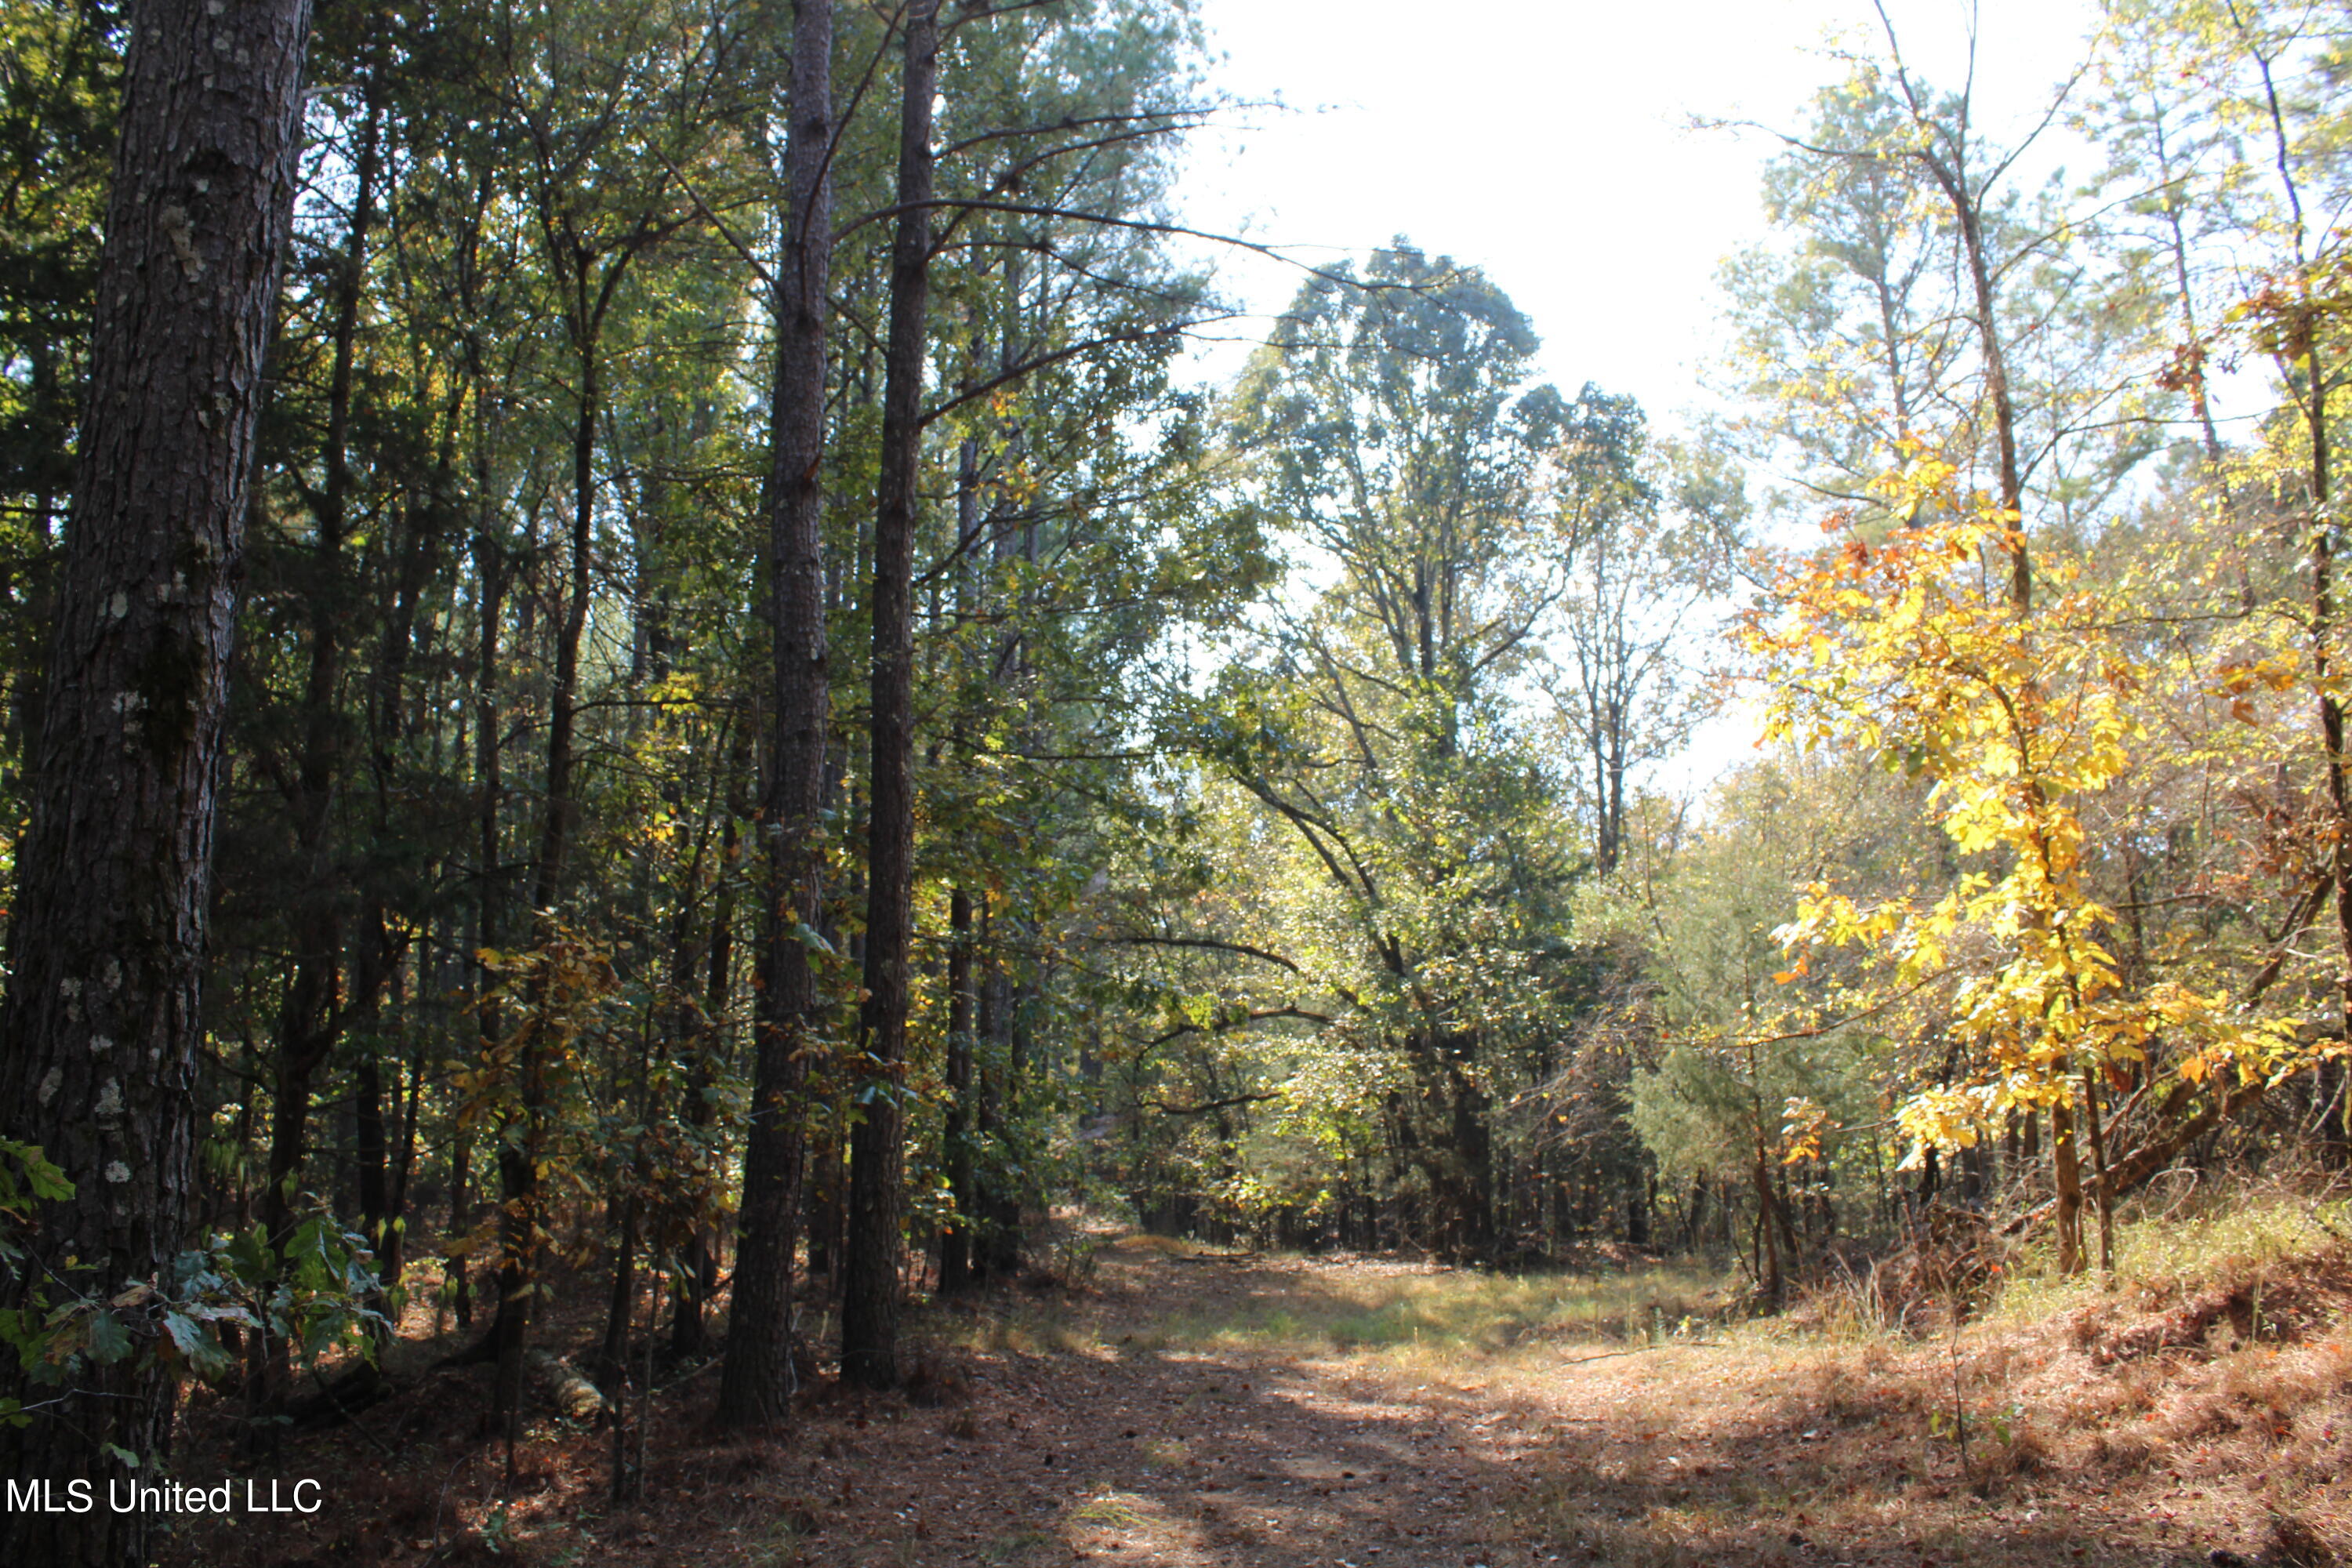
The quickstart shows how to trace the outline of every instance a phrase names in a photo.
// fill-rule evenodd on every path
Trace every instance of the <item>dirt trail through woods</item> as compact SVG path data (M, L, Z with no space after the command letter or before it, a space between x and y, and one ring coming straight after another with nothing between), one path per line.
M643 1502L610 1505L611 1431L537 1415L509 1484L482 1421L489 1369L424 1373L453 1342L410 1339L398 1396L347 1426L289 1443L285 1473L333 1479L320 1516L204 1526L184 1539L173 1568L359 1568L462 1562L573 1568L1055 1568L1076 1562L1173 1568L1490 1568L1558 1563L1630 1568L2067 1568L2101 1564L2180 1568L2217 1549L2276 1565L2324 1560L2293 1546L2305 1525L2334 1531L2352 1503L2352 1345L2338 1334L2148 1365L2108 1358L2066 1325L1969 1328L1965 1345L1973 1472L1964 1479L1949 1422L1958 1346L1748 1332L1627 1345L1496 1310L1489 1295L1517 1287L1395 1261L1235 1258L1174 1252L1129 1237L1107 1248L1087 1290L1008 1291L915 1315L909 1389L871 1395L824 1384L807 1397L789 1441L721 1436L707 1426L716 1367L676 1371L653 1411ZM582 1291L546 1327L547 1341L583 1354L595 1342L593 1299ZM1638 1323L1671 1282L1637 1274L1616 1280ZM1446 1344L1397 1338L1410 1321L1455 1325ZM199 1418L189 1453L226 1447ZM1366 1310L1409 1297L1432 1317Z
M1254 1568L1344 1563L1361 1568L1448 1568L1490 1561L1495 1505L1542 1431L1531 1410L1500 1410L1477 1380L1415 1385L1358 1373L1349 1358L1309 1359L1257 1348L1178 1348L1156 1331L1171 1317L1203 1323L1278 1308L1310 1279L1413 1266L1320 1264L1146 1253L1112 1258L1088 1297L1058 1310L1057 1346L1019 1349L1029 1337L948 1357L957 1403L887 1419L844 1405L820 1417L809 1559L829 1564L1042 1563L1089 1559L1176 1568Z
M1951 1374L1942 1348L1669 1340L1654 1346L1538 1337L1492 1354L1451 1348L1328 1349L1334 1303L1378 1298L1427 1267L1385 1261L1170 1256L1129 1245L1110 1250L1094 1290L1041 1312L1052 1342L1024 1337L1019 1312L942 1359L968 1385L959 1405L913 1409L897 1396L817 1412L785 1473L808 1489L801 1562L830 1568L1112 1563L1166 1568L1460 1568L1567 1563L1628 1568L2073 1568L2092 1563L2172 1568L2214 1561L2320 1562L2263 1548L2264 1524L2288 1500L2223 1453L2186 1451L2170 1466L2120 1473L2096 1429L2052 1449L2012 1423L2040 1424L2064 1401L2103 1398L2107 1383L2075 1347L1977 1335L1970 1405L1997 1412L1976 1436L1972 1479L1935 1414ZM2332 1343L2312 1347L2313 1374L2341 1380L2352 1365ZM2333 1474L2337 1461L2316 1454L2306 1469ZM1285 1320L1326 1331L1285 1336Z

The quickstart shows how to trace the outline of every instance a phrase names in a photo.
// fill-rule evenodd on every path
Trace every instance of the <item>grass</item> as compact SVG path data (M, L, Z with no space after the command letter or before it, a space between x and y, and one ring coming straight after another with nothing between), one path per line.
M1955 1335L1942 1298L1890 1316L1856 1279L1783 1317L1737 1321L1729 1280L1688 1265L1595 1274L1499 1276L1378 1260L1234 1259L1186 1243L1127 1237L1103 1248L1101 1294L1025 1300L966 1331L997 1348L1111 1362L1159 1357L1203 1362L1182 1418L1218 1420L1249 1400L1248 1369L1283 1363L1409 1409L1473 1411L1533 1436L1490 1515L1497 1549L1633 1568L1792 1561L1798 1539L1867 1556L2017 1565L2199 1561L2216 1547L2283 1568L2352 1559L2352 1204L2279 1187L2160 1194L2120 1215L2114 1274L2059 1279L2041 1245L1997 1244L1982 1256L1999 1262ZM1182 1440L1148 1432L1134 1442L1150 1469L1183 1465ZM1129 1521L1079 1512L1070 1521L1126 1530Z
M1409 1350L1427 1357L1487 1357L1567 1342L1651 1340L1701 1333L1723 1310L1722 1279L1696 1268L1661 1268L1638 1273L1596 1277L1564 1275L1507 1277L1460 1270L1302 1271L1279 1277L1279 1286L1244 1289L1221 1301L1185 1304L1160 1316L1120 1348L1139 1352L1255 1351L1311 1355Z
M1095 1331L1066 1311L1051 1306L1024 1304L977 1318L970 1325L948 1331L943 1337L963 1349L1018 1356L1097 1353L1102 1345Z
M1115 1285L1124 1272L1175 1260L1197 1269L1197 1288L1158 1301L1147 1322L1107 1336L1085 1294L1018 1299L985 1311L940 1316L928 1331L953 1348L992 1354L1110 1356L1244 1352L1314 1357L1391 1353L1438 1363L1457 1356L1487 1359L1590 1342L1660 1343L1712 1335L1727 1315L1733 1292L1729 1278L1695 1264L1666 1264L1622 1272L1497 1274L1384 1261L1334 1264L1282 1254L1255 1256L1247 1270L1221 1271L1230 1256L1187 1240L1130 1234L1102 1249L1106 1283Z
M1072 1510L1070 1518L1073 1522L1133 1530L1146 1524L1145 1516L1131 1500L1119 1493L1107 1492L1090 1498Z
M2312 1200L2283 1191L2217 1195L2186 1213L2148 1213L2119 1227L2115 1285L2148 1299L2181 1294L2218 1279L2255 1276L2293 1260L2343 1248L2352 1238L2352 1204L2341 1199ZM2031 1282L2018 1292L2017 1307L2030 1310L2033 1300Z

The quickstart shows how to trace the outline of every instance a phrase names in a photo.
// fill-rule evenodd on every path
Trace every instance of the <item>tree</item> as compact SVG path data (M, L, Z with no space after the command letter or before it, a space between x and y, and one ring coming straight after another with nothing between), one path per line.
M601 489L598 441L607 416L605 338L633 265L698 220L698 205L679 188L699 163L713 131L702 110L727 73L709 68L725 36L714 27L688 26L689 53L672 50L667 16L633 7L625 16L584 6L560 28L525 32L504 21L477 88L501 112L505 132L527 168L523 193L564 347L569 353L568 516L548 688L541 809L530 891L534 949L572 949L563 920L582 816L579 732ZM498 1154L502 1189L499 1316L492 1331L499 1369L494 1398L511 1435L520 1420L525 1329L535 1297L546 1204L541 1194L559 1065L553 1003L538 983L562 971L550 962L526 964L535 982L523 994L514 1068L520 1086ZM593 72L593 93L558 79L564 72Z
M9 1306L24 1310L57 1289L108 1300L168 1275L184 1239L194 1134L194 1090L218 757L237 562L270 314L293 204L301 70L310 16L306 0L267 0L224 13L189 1L154 0L135 7L69 532L38 751L34 813L18 869L0 1072L10 1136L50 1150L77 1189L44 1211L30 1265L8 1281ZM119 1451L152 1473L169 1447L174 1382L155 1321L127 1306L138 1348L120 1347L35 1425L0 1438L8 1472L65 1479L100 1475ZM145 1563L152 1546L146 1515L102 1510L80 1516L11 1512L0 1526L0 1544L14 1560L97 1565Z
M1891 895L1937 860L1936 829L1922 821L1920 784L1867 757L1786 748L1719 781L1710 799L1670 828L1645 835L1638 860L1587 913L1584 937L1630 948L1641 978L1620 1008L1654 1046L1632 1075L1627 1118L1676 1194L1685 1240L1736 1239L1744 1202L1752 1275L1765 1301L1777 1304L1804 1267L1801 1234L1891 1235L1895 1215L1873 1227L1850 1197L1842 1215L1816 1226L1831 1182L1863 1176L1886 1198L1886 1141L1872 1124L1908 1061L1896 1049L1909 1015L1840 1022L1832 1000L1854 979L1848 967L1817 952L1802 976L1790 974L1775 932L1788 912L1790 889L1829 879L1855 898ZM1791 1016L1799 997L1820 1010L1801 1021Z
M1727 264L1721 276L1738 332L1731 365L1750 405L1744 420L1764 462L1792 460L1802 501L1865 505L1884 453L1916 437L1956 390L1967 338L1940 286L1948 273L1948 235L1916 163L1904 158L1811 151L1883 148L1895 144L1905 127L1901 108L1873 77L1860 73L1817 94L1802 145L1768 164L1763 186L1767 216L1793 243L1748 251Z
M872 682L865 1001L859 1026L863 1114L853 1133L851 1185L843 1290L844 1377L870 1388L896 1386L899 1286L902 1084L908 1013L914 845L913 566L932 246L933 118L939 68L938 0L908 0L900 19L904 36L896 230L891 249L888 331L874 547Z
M1949 1013L1941 1028L1972 1051L1962 1072L1916 1089L1898 1113L1917 1161L1931 1148L1966 1148L2026 1109L2049 1112L2060 1269L2074 1273L2087 1263L2079 1211L2086 1189L2097 1206L2102 1267L2112 1261L2112 1206L2123 1185L2124 1152L2111 1147L2105 1097L2138 1069L2174 1080L2173 1108L2202 1090L2221 1097L2290 1076L2315 1060L2287 1021L2169 979L2134 984L2108 946L2118 918L2097 889L2081 803L2127 772L2138 724L2124 701L2138 678L2129 649L2115 642L2113 605L2078 585L2079 565L2045 558L2034 568L2055 590L2035 612L1986 582L1979 565L1989 549L2023 550L1999 500L1957 492L1948 465L1919 459L1886 484L1911 522L1874 546L1857 540L1790 571L1749 633L1775 679L1775 733L1864 748L1936 782L1935 807L1964 868L1933 902L1908 890L1862 900L1816 880L1782 935L1802 973L1810 952L1853 943L1873 954L1876 973L1854 988L1853 1007L1873 1013L1930 992ZM1802 1020L1760 1026L1759 1034L1820 1026Z
M121 51L119 18L87 0L32 0L8 8L0 21L0 68L16 86L0 98L0 163L16 174L0 191L0 220L13 237L0 270L0 353L22 369L0 391L0 489L16 509L8 545L20 561L5 583L9 676L8 738L20 778L37 733L43 655L53 605L48 579L73 480L73 425L83 401L89 321L102 240L108 172L116 145Z
M1545 683L1563 728L1584 755L1582 780L1591 788L1594 869L1604 878L1616 870L1624 847L1629 789L1639 769L1669 754L1686 733L1694 702L1680 665L1686 619L1724 585L1724 567L1747 507L1739 481L1717 455L1673 446L1653 452L1641 411L1633 400L1587 386L1565 415L1560 439L1550 459L1550 500L1563 512L1563 531L1573 554L1562 611L1565 653Z
M1402 1140L1427 1182L1444 1250L1463 1258L1488 1257L1496 1240L1492 1100L1517 985L1537 989L1526 969L1549 922L1526 919L1556 891L1561 873L1547 784L1513 736L1502 696L1565 591L1575 510L1537 505L1535 471L1569 417L1551 387L1523 387L1536 339L1508 299L1478 274L1400 244L1376 255L1363 278L1310 281L1247 373L1234 400L1234 430L1264 508L1329 563L1335 581L1266 650L1264 676L1226 675L1244 710L1227 721L1217 761L1320 865L1327 921L1361 945L1309 968L1323 988L1360 1011L1358 1037L1400 1056L1411 1077L1391 1100Z
M823 543L824 400L832 242L833 14L831 0L795 0L785 161L789 189L772 296L777 345L768 488L773 724L766 814L772 836L762 932L763 973L735 1287L719 1415L723 1423L775 1422L786 1415L793 1389L791 1290L803 1155L800 1098L818 1002L810 950L822 913L820 819L824 805L829 696Z
M283 1246L296 1224L297 1188L307 1151L313 1085L349 1019L341 982L347 931L347 867L336 839L334 806L346 784L351 754L343 690L359 605L348 553L355 514L352 425L359 330L383 170L383 52L380 32L362 47L362 86L351 148L352 194L324 295L327 368L318 483L300 486L313 533L293 573L306 612L307 665L289 724L291 764L277 771L301 883L292 936L295 957L279 1011L268 1178L262 1190L260 1223L275 1245ZM271 1408L286 1391L289 1347L280 1340L264 1348L251 1371L257 1409Z
M1754 409L1747 423L1764 460L1796 459L1800 510L1828 503L1871 519L1876 477L1916 447L1985 477L1985 486L2037 530L2062 526L2084 538L2114 510L2124 479L2157 447L2147 386L2116 345L2144 331L2147 300L2114 284L2109 262L2082 243L2091 225L2053 181L2036 192L2020 189L2020 166L2070 100L2075 80L2054 89L2046 114L2008 145L1994 141L1978 121L1972 58L1959 90L1941 93L1908 64L1890 21L1882 54L1848 58L1849 77L1818 93L1805 130L1780 135L1790 151L1766 174L1767 209L1794 244L1746 256L1726 276L1741 328L1738 361ZM2010 554L2012 593L2031 604L2021 555Z

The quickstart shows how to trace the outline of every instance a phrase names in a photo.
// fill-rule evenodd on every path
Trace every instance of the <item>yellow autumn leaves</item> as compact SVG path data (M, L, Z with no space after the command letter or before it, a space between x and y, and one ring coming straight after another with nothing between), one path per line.
M1769 734L1805 745L1868 752L1930 784L1927 799L1957 856L1939 897L1909 892L1866 900L1819 881L1801 891L1794 919L1775 933L1793 957L1784 984L1812 970L1813 954L1850 947L1864 955L1839 1010L1876 1014L1906 999L1913 1029L1946 1047L1895 1110L1916 1163L1928 1147L1966 1147L2010 1124L2016 1113L2063 1105L2098 1122L2100 1090L2151 1104L2150 1089L2234 1073L2239 1082L2274 1081L2312 1058L2291 1022L2241 1007L2229 994L2163 980L2127 984L2108 941L2119 917L2097 894L2082 803L2126 775L2144 729L2127 703L2142 677L2128 629L2109 597L2084 590L2070 564L2036 559L2032 607L2017 600L2012 556L2027 547L2015 518L1959 489L1953 468L1915 449L1880 488L1895 521L1872 539L1843 517L1844 542L1789 568L1744 635L1773 683ZM2274 687L2263 672L2236 671L2233 679Z

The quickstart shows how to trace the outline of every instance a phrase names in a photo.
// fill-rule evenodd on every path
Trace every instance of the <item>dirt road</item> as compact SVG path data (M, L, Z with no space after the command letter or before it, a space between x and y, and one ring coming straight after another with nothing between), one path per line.
M1679 1311L1669 1270L1516 1281L1387 1260L1234 1258L1127 1238L1106 1248L1084 1289L1011 1290L916 1313L908 1390L871 1395L819 1385L788 1440L724 1437L707 1426L715 1367L676 1372L655 1407L642 1501L611 1504L612 1434L541 1414L506 1480L500 1447L481 1427L488 1369L406 1377L397 1400L289 1448L287 1474L328 1477L331 1509L313 1518L216 1526L188 1539L178 1562L207 1568L304 1568L460 1562L570 1568L1053 1568L1077 1562L1176 1568L1494 1568L1559 1562L1626 1568L1920 1568L1924 1565L2181 1568L2217 1550L2271 1563L2321 1560L2294 1542L2335 1531L2346 1501L2352 1346L2336 1335L2149 1365L2096 1357L2068 1318L1969 1327L1961 1343L1828 1336L1780 1322L1717 1331ZM550 1327L549 1340L593 1345L593 1300ZM1966 1465L1950 1415L1956 1401L1967 1417ZM418 1364L447 1347L413 1340Z
M831 1564L1046 1563L1094 1559L1174 1568L1280 1568L1308 1563L1408 1568L1498 1562L1496 1503L1528 1484L1518 1464L1543 1437L1535 1411L1498 1409L1486 1387L1441 1381L1412 1385L1357 1371L1349 1357L1299 1359L1287 1351L1168 1342L1160 1329L1171 1319L1208 1324L1298 1291L1302 1265L1146 1253L1109 1260L1086 1296L974 1331L983 1342L939 1352L950 1402L929 1410L878 1400L825 1412L809 1508L820 1529L807 1542L812 1560ZM1313 1267L1328 1285L1333 1265Z

